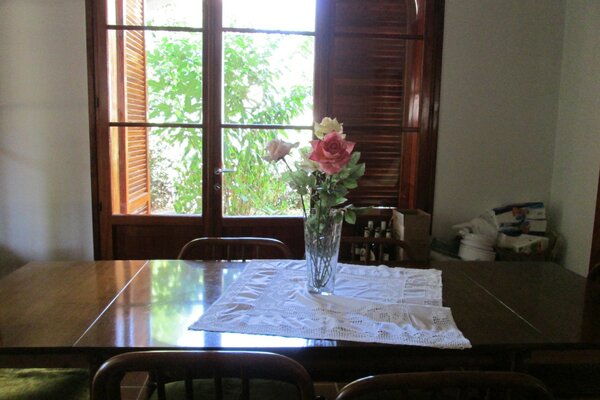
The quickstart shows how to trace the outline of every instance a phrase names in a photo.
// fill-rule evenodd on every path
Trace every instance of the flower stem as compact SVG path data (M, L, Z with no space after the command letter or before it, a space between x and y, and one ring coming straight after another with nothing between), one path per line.
M307 213L306 208L304 201L304 196L301 194L300 193L301 202L303 210L303 213L305 218L307 217ZM285 159L285 156L282 160L288 169L291 174L289 175L293 178L291 179L294 179L293 171L288 163Z

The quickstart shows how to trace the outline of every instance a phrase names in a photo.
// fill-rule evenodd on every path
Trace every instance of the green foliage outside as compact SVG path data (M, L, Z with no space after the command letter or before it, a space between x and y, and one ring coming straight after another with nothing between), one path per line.
M305 114L312 106L312 78L302 85L283 87L288 70L285 62L274 62L286 38L282 34L265 41L258 35L224 34L224 117L227 123L244 124L290 124L295 117ZM276 137L287 137L288 131L260 129L227 129L222 140L224 167L237 170L223 177L224 215L274 215L297 214L300 209L299 199L279 176L273 165L262 160L267 142ZM150 121L201 123L202 117L202 43L191 35L183 35L177 38L161 37L152 51L147 52L148 88L148 115ZM153 208L173 208L177 214L200 214L202 210L202 133L200 129L182 128L154 128L151 132L151 179ZM300 57L312 57L312 38L304 38L294 53ZM174 151L182 155L175 164L165 155Z

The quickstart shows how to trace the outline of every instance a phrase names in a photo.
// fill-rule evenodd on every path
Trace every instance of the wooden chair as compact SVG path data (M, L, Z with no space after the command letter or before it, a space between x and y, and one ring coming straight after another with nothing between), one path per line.
M384 238L352 236L342 236L341 240L340 257L340 262L348 261L353 263L372 264L380 264L389 261L396 263L403 261L417 261L412 249L409 244L402 240L393 238ZM403 249L404 260L397 260L397 253L399 249ZM388 254L389 260L384 260L384 254Z
M177 257L178 259L195 260L240 260L245 261L248 259L272 258L291 259L293 256L289 247L279 240L271 238L253 237L202 237L192 240L184 245Z
M279 354L262 352L208 351L185 351L145 351L126 353L112 357L100 367L94 378L92 386L92 400L121 400L121 381L126 373L144 371L150 373L156 386L156 391L152 397L159 399L184 399L189 400L199 398L227 399L231 398L248 399L253 392L252 398L315 400L313 383L307 371L296 361ZM210 391L213 396L203 397L199 396L198 390L202 390L204 396Z
M437 371L431 372L400 373L371 376L354 381L343 387L337 396L335 400L374 399L411 399L415 398L440 399L531 399L550 400L554 398L541 381L527 374L513 372L479 371Z

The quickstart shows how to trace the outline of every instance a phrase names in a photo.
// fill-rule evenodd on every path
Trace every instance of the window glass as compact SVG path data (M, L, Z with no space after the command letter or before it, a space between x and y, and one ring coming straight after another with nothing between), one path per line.
M202 156L202 133L201 129L185 128L151 128L149 134L149 159L152 214L202 214L202 197L203 193L202 182L202 169L203 165Z
M315 20L316 4L314 0L223 0L223 26L226 28L230 27L294 31L308 31L313 32L315 29Z
M314 38L310 36L267 34L252 34L225 33L224 38L224 81L223 94L224 122L230 123L275 124L296 124L311 125L312 117L313 72L314 56Z
M148 26L182 26L198 28L202 26L202 9L203 1L199 0L145 0L145 21Z
M202 37L201 33L173 32L147 32L147 48L146 57L148 104L148 121L158 123L163 122L202 123Z
M283 161L273 163L263 160L267 143L274 138L280 138L292 143L299 142L300 146L308 146L312 135L312 130L291 130L223 129L223 156L225 168L230 171L223 174L223 214L227 216L289 215L301 215L302 210L299 195L289 187L288 182L280 177L288 169ZM300 160L298 149L293 149L286 161L293 167L293 163Z
M203 19L202 4L203 6L203 0L126 0L122 1L107 1L107 20L109 25L160 26L170 26L194 28L201 28ZM118 9L124 11L121 13L116 10ZM117 5L117 3L123 3L123 5Z

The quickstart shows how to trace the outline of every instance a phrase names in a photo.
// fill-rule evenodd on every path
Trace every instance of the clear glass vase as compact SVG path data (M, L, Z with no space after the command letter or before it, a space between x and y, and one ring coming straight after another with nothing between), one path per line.
M307 270L307 288L310 293L326 295L333 294L334 290L340 243L341 231L343 220L343 211L339 209L332 209L320 210L312 210L309 216L304 221L305 254Z

